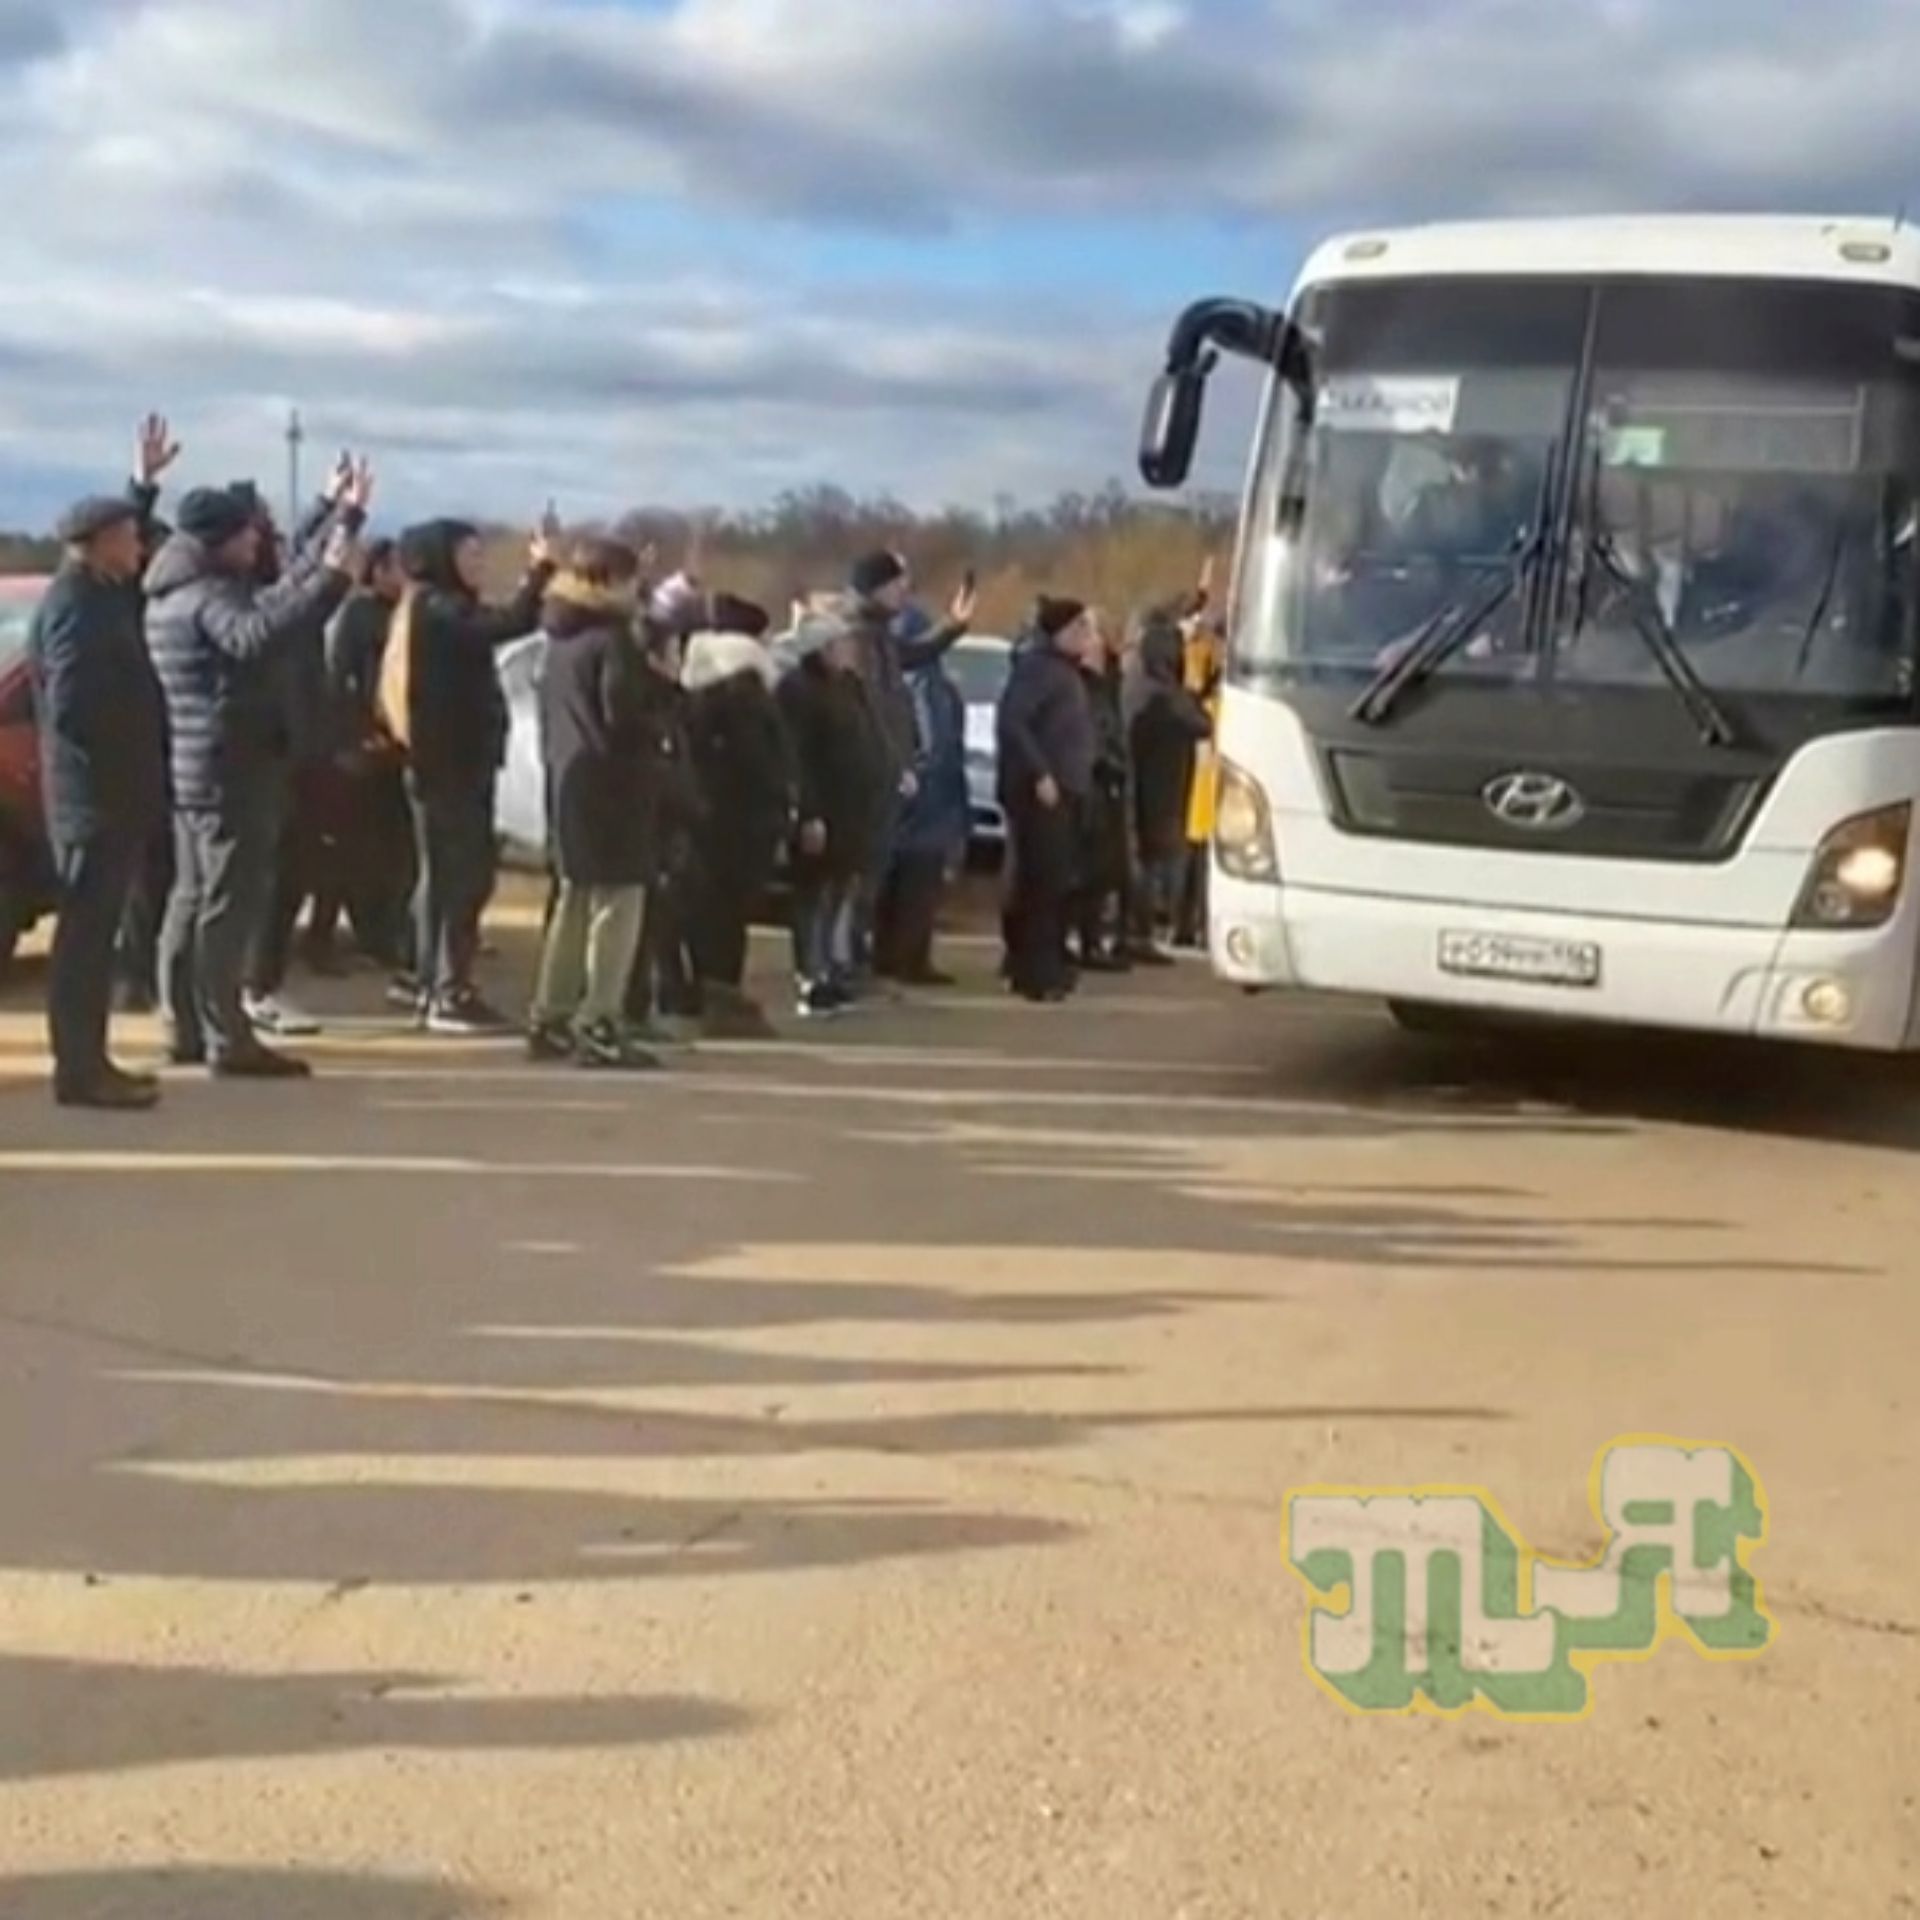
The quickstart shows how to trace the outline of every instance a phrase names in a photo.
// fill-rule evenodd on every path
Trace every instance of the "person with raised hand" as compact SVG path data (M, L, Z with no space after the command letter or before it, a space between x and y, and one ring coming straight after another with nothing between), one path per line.
M260 582L262 535L254 505L231 489L200 489L179 504L176 531L157 554L146 576L146 639L165 699L174 817L174 877L161 939L162 1002L175 1063L207 1065L220 1078L277 1079L306 1077L307 1065L270 1050L259 1040L243 1009L242 988L248 952L272 886L286 748L281 653L316 621L324 622L350 592L359 566L358 531L371 495L371 474L362 473L325 532L272 586Z
M400 540L401 563L408 582L383 660L380 703L385 731L406 753L419 871L415 905L415 948L420 969L418 1015L426 1030L446 1037L484 1037L510 1032L514 1024L482 998L475 979L482 919L497 880L496 788L508 745L509 715L497 668L496 653L536 630L546 588L556 570L559 526L550 508L529 544L526 572L515 595L499 606L484 601L485 553L478 527L459 520L439 520L411 528Z

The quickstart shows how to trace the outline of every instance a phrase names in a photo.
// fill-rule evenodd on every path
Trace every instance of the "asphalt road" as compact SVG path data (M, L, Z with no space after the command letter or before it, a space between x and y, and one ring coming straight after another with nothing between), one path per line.
M0 1914L5 1920L914 1919L1367 1920L1382 1915L1920 1914L1920 1677L1913 1070L1630 1038L1446 1048L1403 1039L1371 1010L1231 998L1194 969L1102 986L1059 1013L1009 1006L970 947L963 990L764 1047L709 1050L660 1081L608 1081L400 1035L351 987L311 1089L177 1086L154 1122L58 1115L44 1098L29 974L0 1026ZM1353 1717L1312 1683L1302 1653L1309 1598L1281 1548L1286 1496L1313 1485L1488 1487L1534 1547L1574 1559L1603 1546L1586 1483L1597 1451L1639 1432L1738 1446L1763 1479L1772 1533L1756 1559L1778 1638L1758 1660L1711 1664L1682 1643L1597 1674L1593 1715L1572 1725Z

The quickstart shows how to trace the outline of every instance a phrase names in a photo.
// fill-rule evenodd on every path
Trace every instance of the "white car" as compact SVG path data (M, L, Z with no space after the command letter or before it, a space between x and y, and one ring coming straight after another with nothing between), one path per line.
M1006 822L998 794L997 719L999 705L1012 671L1012 644L1000 638L971 637L959 643L948 656L946 664L966 703L966 751L971 810L971 833L974 844L991 848L1005 846Z
M547 864L547 809L540 737L539 674L545 658L546 640L537 633L508 647L499 657L498 667L510 719L507 758L496 793L496 830L506 860L513 866L544 872Z

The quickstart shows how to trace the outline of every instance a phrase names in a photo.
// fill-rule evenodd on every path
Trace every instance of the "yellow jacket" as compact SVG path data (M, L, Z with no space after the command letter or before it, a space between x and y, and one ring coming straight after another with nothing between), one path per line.
M1218 640L1207 624L1196 620L1186 628L1183 658L1183 680L1188 691L1203 699L1216 726L1221 712L1218 688L1220 660ZM1196 753L1195 772L1189 806L1187 834L1190 845L1205 846L1211 842L1215 828L1217 795L1217 762L1212 743L1203 743Z

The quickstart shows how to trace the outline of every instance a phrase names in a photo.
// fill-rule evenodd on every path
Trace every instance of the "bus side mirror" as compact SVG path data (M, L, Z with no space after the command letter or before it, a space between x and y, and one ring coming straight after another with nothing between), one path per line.
M1185 484L1191 472L1203 414L1206 385L1212 357L1203 367L1165 373L1156 380L1151 392L1141 439L1140 470L1147 484L1157 490L1172 490Z
M1169 342L1165 371L1153 386L1142 437L1139 467L1148 485L1161 491L1182 486L1190 475L1204 408L1206 383L1223 352L1287 371L1289 356L1298 361L1301 346L1285 315L1243 300L1211 299L1192 304L1178 319Z

